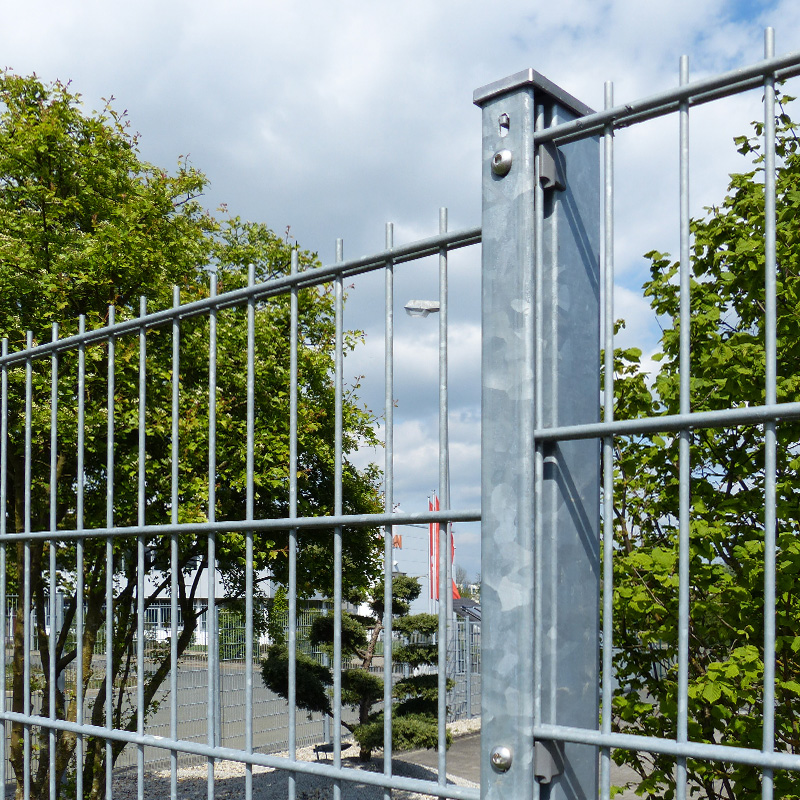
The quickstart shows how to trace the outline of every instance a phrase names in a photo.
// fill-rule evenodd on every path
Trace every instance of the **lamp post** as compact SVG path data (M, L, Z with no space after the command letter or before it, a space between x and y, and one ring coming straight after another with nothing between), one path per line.
M436 313L440 311L440 305L439 301L431 300L410 300L404 307L407 314L412 317L420 317L424 318L432 313Z
M443 247L439 254L439 300L410 300L404 307L408 316L425 318L433 313L439 313L439 334L438 338L439 362L439 466L440 506L442 510L450 510L448 398L447 307L447 250ZM445 530L445 559L446 571L445 580L447 651L449 659L453 610L451 548L451 527L448 521ZM447 232L447 208L441 208L439 218L439 234Z
M447 387L447 346L446 323L442 325L442 319L440 315L439 363L440 430L440 508L449 510L450 506L449 445L448 406ZM441 303L435 300L410 300L404 307L407 314L412 317L424 318L433 313L441 313ZM449 522L446 528L446 582L447 588L446 599L448 631L451 625L452 609L452 567L450 553L450 544L451 530ZM444 481L441 480L441 471L443 465Z

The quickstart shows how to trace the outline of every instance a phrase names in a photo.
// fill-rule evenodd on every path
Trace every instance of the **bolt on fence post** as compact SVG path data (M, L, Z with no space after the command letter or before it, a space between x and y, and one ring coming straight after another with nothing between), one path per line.
M482 108L482 328L482 735L481 798L536 797L545 783L549 800L597 797L597 749L585 746L534 740L535 725L544 723L597 728L599 681L599 446L597 442L536 443L534 429L597 420L599 412L599 145L596 137L557 147L535 144L535 130L582 116L592 111L531 69L475 91L474 102Z

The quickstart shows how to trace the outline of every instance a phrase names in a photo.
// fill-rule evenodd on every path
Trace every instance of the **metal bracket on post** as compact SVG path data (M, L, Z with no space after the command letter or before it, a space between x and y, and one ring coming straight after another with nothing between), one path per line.
M548 800L573 800L597 796L597 750L593 747L533 740L537 723L597 728L599 701L599 447L594 440L546 444L540 453L533 436L536 429L599 419L599 147L597 138L537 147L535 126L549 126L590 114L592 110L531 69L475 91L474 101L482 110L483 131L482 296L482 724L481 798L487 800L534 796L537 785L548 783Z
M549 784L555 776L562 774L564 770L564 749L562 743L551 740L536 740L534 744L534 776L541 784Z
M539 179L542 190L552 189L563 192L566 188L566 170L563 156L552 141L548 141L539 145Z

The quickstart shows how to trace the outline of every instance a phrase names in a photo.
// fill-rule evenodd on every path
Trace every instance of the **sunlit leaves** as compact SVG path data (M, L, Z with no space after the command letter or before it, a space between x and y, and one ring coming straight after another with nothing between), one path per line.
M726 429L698 429L688 433L691 461L689 540L689 739L761 748L764 689L764 428L758 424ZM677 736L679 435L618 437L615 450L614 543L614 624L615 670L622 689L614 699L614 716L621 730L666 738ZM727 196L701 219L692 221L691 344L690 400L693 412L762 405L765 401L764 201L762 143L740 136L734 141L741 153L753 160L753 168L732 176ZM796 590L800 565L800 426L784 420L778 426L777 473L777 565L775 721L776 750L799 753L800 603ZM778 121L777 223L777 391L779 402L800 401L798 366L800 359L800 231L800 149L793 125L783 111ZM678 266L667 253L648 252L652 273L644 288L663 327L657 374L645 376L636 350L615 352L615 414L621 419L680 412L679 359L680 340ZM744 800L761 796L758 771L748 766L690 761L688 767L691 786L705 797ZM654 798L671 798L674 792L674 760L658 755L646 756L617 750L614 757L631 765L643 777L638 790ZM794 772L775 773L775 796L800 797L800 784Z
M114 374L109 375L107 339L86 345L83 392L78 389L79 354L76 347L58 355L56 481L50 486L51 364L49 356L32 362L30 528L49 531L52 496L57 529L88 528L144 524L224 522L245 519L250 490L254 519L275 519L289 516L289 482L296 476L299 516L327 515L333 512L335 464L333 349L335 325L332 293L325 286L299 290L298 413L298 474L289 475L289 376L290 306L287 294L254 303L253 470L247 466L247 310L241 307L216 310L216 394L210 398L210 314L180 319L177 459L172 453L173 321L146 330L144 372L140 368L140 332L134 329L114 339ZM126 117L109 103L100 112L88 112L69 86L0 72L0 335L9 338L11 351L22 348L31 330L34 345L49 341L56 322L60 339L76 333L80 314L89 332L107 326L112 305L118 322L138 318L140 296L146 296L148 313L171 307L176 286L183 304L210 296L210 272L218 273L220 293L246 285L251 263L258 283L289 273L293 242L262 224L209 215L199 203L207 178L182 157L172 172L142 161ZM137 548L135 537L114 537L111 563L106 562L106 541L91 537L84 542L86 622L82 653L58 643L59 672L83 657L89 682L94 642L105 621L105 571L114 573L113 678L118 685L130 680L138 621L135 600ZM178 535L178 563L172 565L170 536L157 535L146 538L146 561L152 582L145 605L167 600L172 568L179 570L180 654L189 645L204 609L199 575L208 564L208 534L189 527ZM343 499L345 514L380 510L377 468L357 469L349 459L361 442L375 443L371 414L350 390L344 400ZM7 530L26 529L24 426L25 370L23 365L8 369ZM298 590L301 595L333 591L332 531L299 531ZM288 532L254 533L256 632L264 626L264 581L287 579ZM216 536L216 560L224 588L222 602L236 608L244 595L247 570L246 533L222 530ZM343 550L344 580L347 590L369 587L383 545L372 530L346 531ZM44 625L49 586L46 547L41 538L32 543L30 579L44 664L51 643ZM75 620L76 540L68 539L57 547L58 589L65 591L65 624ZM144 693L149 710L169 670L169 648L148 662ZM82 766L88 787L104 767L104 747L93 739ZM8 591L22 593L23 549L9 556ZM46 793L49 738L42 735L41 764L32 795ZM113 377L113 470L107 471L109 377ZM74 733L59 737L57 761L62 772L75 749ZM22 698L22 642L15 642L15 704ZM12 762L21 780L23 755L19 726L12 737ZM114 726L133 728L136 718L118 703ZM102 714L105 689L91 694L86 714ZM301 271L319 265L315 253L298 252ZM359 333L346 333L347 352L362 339ZM56 714L65 715L65 697L58 689ZM173 499L172 464L177 463L177 500ZM86 403L83 422L76 413L80 393ZM79 433L83 438L83 468L78 470ZM144 468L143 503L140 499L140 468ZM42 714L49 713L46 690Z

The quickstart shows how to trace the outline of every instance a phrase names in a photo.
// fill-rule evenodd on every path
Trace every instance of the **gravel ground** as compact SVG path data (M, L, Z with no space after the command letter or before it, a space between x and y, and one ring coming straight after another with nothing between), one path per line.
M214 789L217 800L238 800L244 796L244 764L232 761L216 762ZM254 765L253 772L253 800L282 800L287 797L288 776L286 772ZM207 800L207 769L204 764L178 769L178 799L183 800ZM321 776L297 774L297 800L332 800L332 785L330 779ZM146 771L144 777L144 800L165 800L170 794L170 770ZM135 769L127 769L114 775L113 800L135 800L137 796L137 777ZM347 781L342 783L342 797L346 800L383 800L383 788ZM431 781L436 781L436 773L429 768L394 759L392 772L396 775ZM355 757L343 757L343 767L383 772L382 751L377 751L370 762L362 763ZM454 737L480 730L480 719L458 721L448 726ZM392 796L398 800L415 800L428 796L395 789ZM301 761L316 761L316 755L312 747L297 750L297 759ZM463 786L476 786L472 782L453 776L447 776L450 783Z

